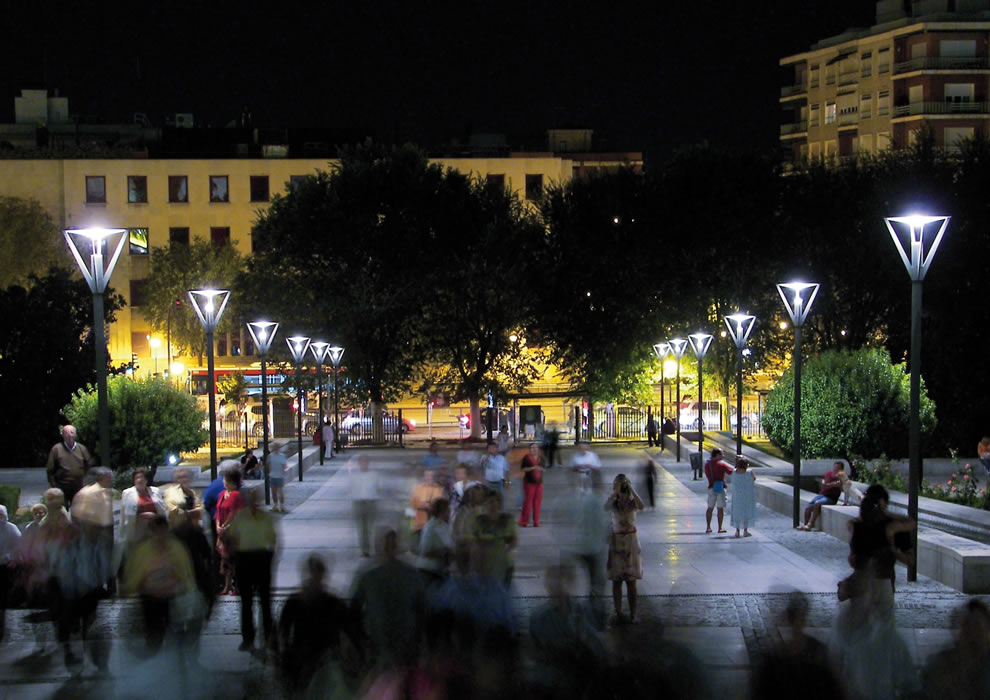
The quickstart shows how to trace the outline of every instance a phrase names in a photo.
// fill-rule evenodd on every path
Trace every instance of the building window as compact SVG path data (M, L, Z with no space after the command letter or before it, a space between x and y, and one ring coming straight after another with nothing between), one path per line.
M190 241L190 229L187 227L171 227L169 230L169 239L170 245L173 244L184 245L188 246Z
M500 189L505 187L505 174L486 174L486 182L487 186Z
M824 155L826 159L836 156L838 152L837 141L835 140L826 140L824 143Z
M816 127L820 126L820 105L816 103L811 105L809 112L809 127Z
M168 176L169 203L188 203L188 180L187 176Z
M890 132L880 132L876 134L876 148L878 152L888 149L891 144Z
M256 349L249 332L244 337L244 356L252 356L256 355Z
M815 88L819 87L820 83L820 66L816 64L810 68L809 88Z
M957 103L967 103L973 101L975 92L973 83L948 83L944 85L945 99L946 102Z
M128 196L128 203L148 203L147 176L127 176Z
M826 104L825 113L825 124L831 124L835 123L837 114L837 108L835 102L831 102Z
M230 335L231 342L230 343L230 356L241 356L241 340L239 332L232 332Z
M889 91L881 91L878 93L877 108L877 116L884 116L888 114L890 109L890 96Z
M889 72L890 68L890 52L889 48L882 48L877 51L878 74L884 74Z
M146 287L147 289L147 280L143 279L133 279L129 281L130 301L130 306L138 307L145 306L147 302Z
M269 185L269 176L250 176L250 201L255 202L268 202L270 198Z
M860 119L868 119L872 117L872 94L863 94L860 99Z
M294 190L309 177L305 175L290 175L289 180L289 191Z
M210 229L211 241L215 247L222 247L228 245L230 242L230 227L211 227Z
M812 142L809 146L809 155L812 160L818 160L821 156L821 146L820 142Z
M130 255L147 255L149 252L149 232L148 228L131 228L127 229L129 249Z
M973 139L975 131L974 127L945 127L943 134L943 143L945 148L951 151L958 151L961 145L964 141Z
M872 52L866 52L861 55L861 73L862 77L870 77L872 74Z
M229 202L228 176L209 176L210 186L210 197L209 201L212 203L224 203Z
M531 201L535 201L541 198L543 193L543 174L525 174L525 199Z
M86 194L86 203L97 203L106 204L106 185L104 176L85 176Z
M216 336L216 356L227 356L228 338L228 333L218 333Z
M256 227L252 227L251 232L251 253L258 253L262 251L262 239Z

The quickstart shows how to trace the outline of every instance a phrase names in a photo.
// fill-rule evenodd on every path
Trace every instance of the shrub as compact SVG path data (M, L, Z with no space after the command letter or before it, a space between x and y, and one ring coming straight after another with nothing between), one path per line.
M195 398L177 389L166 380L155 378L132 380L124 375L108 379L108 393L112 466L119 472L141 466L149 467L163 464L169 454L196 450L208 441L208 433L202 426L205 413L197 407ZM104 456L99 454L99 432L96 389L92 386L76 391L64 412L69 421L77 428L79 441L87 445L99 463Z
M888 352L880 349L867 348L855 351L829 351L808 359L802 371L802 457L827 458L857 454L874 457L884 454L904 454L907 450L909 411L909 378L903 364L892 365ZM763 425L771 442L790 454L793 446L793 371L788 369L769 394L763 418ZM923 437L935 428L935 406L928 398L922 382L921 421Z

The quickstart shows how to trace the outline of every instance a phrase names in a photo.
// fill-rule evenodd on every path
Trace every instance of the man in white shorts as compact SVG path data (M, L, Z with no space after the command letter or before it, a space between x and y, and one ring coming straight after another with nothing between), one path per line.
M726 503L726 495L727 487L725 483L725 476L733 472L732 467L722 460L723 454L721 449L716 448L711 453L711 459L704 465L704 473L708 480L708 504L706 514L706 534L712 532L711 523L713 512L717 507L718 533L725 533L726 531L723 527L724 511Z

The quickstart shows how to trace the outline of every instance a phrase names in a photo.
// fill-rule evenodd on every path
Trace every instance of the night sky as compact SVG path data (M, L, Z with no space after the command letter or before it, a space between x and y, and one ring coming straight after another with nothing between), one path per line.
M539 134L552 127L589 127L612 148L646 151L648 159L664 158L677 145L707 140L718 145L771 147L778 141L780 57L806 48L817 39L873 22L874 2L867 0L740 0L644 3L605 2L385 3L333 3L153 2L114 6L83 2L57 11L50 3L0 2L5 26L0 44L0 122L13 122L13 98L22 88L55 87L70 98L70 112L104 121L130 121L134 112L144 112L159 127L168 113L192 112L198 125L221 126L238 117L243 104L249 105L256 126L330 126L372 130L382 140L403 139L433 145L472 131L512 135Z

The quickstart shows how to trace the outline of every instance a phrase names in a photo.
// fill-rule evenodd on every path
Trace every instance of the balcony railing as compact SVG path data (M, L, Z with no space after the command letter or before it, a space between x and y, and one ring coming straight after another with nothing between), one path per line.
M808 121L799 121L780 125L780 134L781 136L804 132L806 132L808 127Z
M846 71L840 74L839 79L839 85L841 86L850 84L858 82L859 78L859 74L858 70L852 69L854 70Z
M842 113L838 116L838 122L839 126L844 126L853 125L857 123L858 119L858 111L851 111L850 112Z
M990 57L982 56L980 57L920 57L895 64L894 75L921 70L983 70L990 69Z
M990 114L990 102L981 101L967 102L926 102L894 106L893 117L900 117L920 115L961 114Z
M820 79L818 78L812 78L809 82L809 88L818 88L820 84Z
M789 97L807 92L807 85L803 84L796 84L798 85L783 86L780 91L781 97L784 98Z

